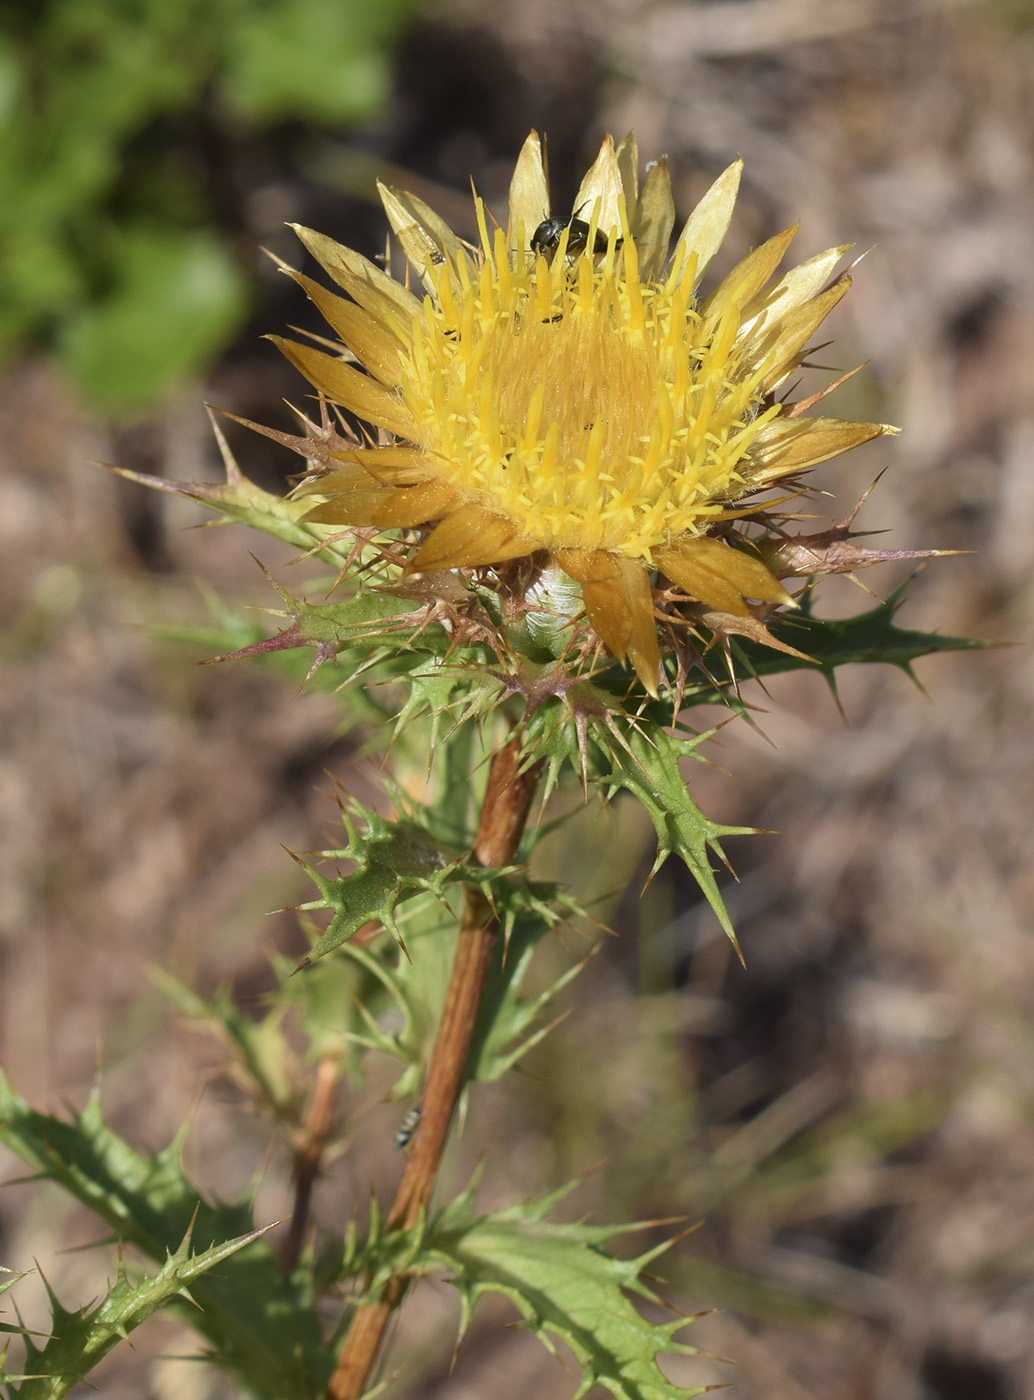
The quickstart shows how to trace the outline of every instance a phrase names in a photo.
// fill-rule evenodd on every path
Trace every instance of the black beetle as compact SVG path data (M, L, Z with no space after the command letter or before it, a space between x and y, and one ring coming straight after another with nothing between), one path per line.
M568 230L567 255L574 256L584 251L588 244L591 225L577 217L581 209L567 219L547 218L538 225L531 237L530 245L533 252L542 256L550 264L559 247L564 230ZM606 252L609 239L597 228L593 246L594 255Z

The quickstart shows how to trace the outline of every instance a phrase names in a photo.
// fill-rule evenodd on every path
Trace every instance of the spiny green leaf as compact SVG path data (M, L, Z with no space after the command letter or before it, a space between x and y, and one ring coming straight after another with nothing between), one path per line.
M658 849L653 868L654 873L670 854L677 854L690 870L732 942L737 942L710 864L709 853L713 851L721 860L725 859L719 840L725 836L754 834L754 828L726 826L707 819L693 801L679 767L680 757L699 757L695 751L711 734L675 737L665 728L637 724L629 727L615 726L600 729L593 735L599 747L606 745L610 766L600 777L614 791L623 789L633 794L649 815L657 834Z
M190 1251L190 1232L156 1272L133 1281L120 1261L116 1281L97 1306L71 1311L64 1308L49 1289L53 1316L50 1337L40 1348L27 1336L23 1377L17 1393L21 1400L59 1400L78 1384L85 1381L90 1372L110 1350L157 1311L176 1298L190 1299L189 1289L201 1276L259 1238L263 1231L253 1231L195 1254Z
M561 916L554 907L559 899L573 913L576 907L552 885L526 881L519 866L483 867L464 854L448 849L425 824L405 815L390 821L350 796L343 795L339 804L348 839L344 847L319 853L323 859L351 861L356 869L350 874L330 879L299 858L319 890L320 898L300 906L305 911L326 910L331 913L330 923L300 967L306 967L348 941L364 924L379 922L404 944L396 913L404 902L426 894L444 902L449 887L467 883L479 887L500 920L505 941L511 936L518 919L533 918L553 927Z
M539 942L562 921L587 918L586 912L577 900L549 883L537 882L524 885L503 883L494 890L497 912L502 912L503 936L499 939L483 995L470 1052L468 1078L482 1082L495 1082L511 1069L551 1028L540 1021L550 1004L584 967L587 958L580 961L531 999L522 997L524 982Z
M305 502L277 496L264 490L249 480L234 466L225 483L176 482L112 465L110 469L126 479L167 493L182 496L195 501L223 517L224 522L247 525L304 551L315 549L324 561L340 567L347 561L347 551L325 541L323 534L299 522L308 507Z
M189 629L156 628L160 636L199 644L219 653L208 660L271 659L299 681L346 692L344 706L353 716L393 725L395 742L408 743L415 722L427 720L420 730L424 756L435 753L442 730L451 735L470 721L487 716L505 695L505 686L489 668L491 654L485 645L457 646L444 627L429 622L427 611L392 593L360 587L337 601L313 604L290 593L263 569L285 606L264 611L289 620L289 625L271 636L210 595L208 604L222 627L220 632ZM328 672L324 663L335 663Z
M446 752L453 747L458 731L471 728L470 721L483 719L500 703L505 693L503 684L488 669L489 659L486 648L457 648L454 655L443 648L443 655L422 660L408 669L405 675L405 690L394 721L395 735L405 735L416 719L427 719L426 752L433 756L440 750L443 737ZM425 651L432 649L426 644L432 633L440 633L445 640L448 636L437 627L419 635ZM466 785L470 790L469 768ZM418 645L415 635L413 645Z
M104 1124L96 1090L83 1111L66 1121L34 1111L0 1073L0 1143L96 1213L122 1239L160 1263L177 1248L193 1224L192 1240L203 1250L252 1233L254 1226L248 1206L199 1203L199 1192L182 1172L177 1144L149 1157L139 1153ZM186 1316L189 1324L206 1337L218 1359L244 1377L249 1389L272 1400L309 1400L326 1385L333 1359L325 1349L306 1276L283 1277L277 1257L263 1240L257 1240L221 1263L217 1273L197 1279L191 1291L195 1305Z
M348 1037L358 1044L400 1058L408 1067L394 1086L393 1095L400 1098L417 1091L438 1026L455 951L457 930L455 918L427 895L408 902L402 926L406 950L390 962L380 951L351 942L341 945L340 954L364 970L371 986L379 985L401 1014L401 1027L389 1030L383 1024L384 1003L376 994L365 996L355 1009L365 1024ZM563 918L581 916L584 912L577 903L548 884L522 884L517 880L500 882L495 886L496 907L503 926L487 981L469 1057L468 1079L483 1082L496 1081L549 1030L540 1021L550 1003L584 965L580 963L533 997L524 999L523 987L537 943Z
M10 1275L5 1279L0 1279L0 1297L27 1276L27 1271L15 1271L0 1265L0 1275ZM0 1333L15 1335L32 1336L32 1330L20 1324L10 1324L0 1322ZM6 1373L3 1362L6 1355L7 1347L6 1342L0 1352L0 1381L21 1378L11 1376Z
M348 1040L366 1049L373 1049L402 1060L407 1067L392 1091L397 1099L417 1091L443 1005L455 947L456 920L428 895L410 900L400 918L404 932L406 953L396 947L395 956L373 944L368 948L357 941L343 943L338 960L352 964L365 975L367 991L354 1005L361 1024L346 1033ZM388 1008L400 1013L401 1025L389 1030L384 1023ZM326 965L326 960L293 981L303 982Z
M986 650L996 644L985 641L898 628L895 618L914 579L914 574L891 592L887 598L868 611L844 619L820 619L811 614L808 594L799 613L770 620L769 627L774 636L806 654L812 660L806 661L741 638L731 639L730 652L735 676L689 687L685 697L685 704L713 703L720 692L728 692L737 681L798 670L818 670L835 689L835 671L843 665L882 663L896 666L914 680L913 662L922 657L945 652Z
M346 598L330 603L312 604L290 593L263 569L284 603L285 610L269 610L282 617L290 617L291 624L275 636L267 637L221 659L228 660L311 646L317 648L317 656L310 673L345 649L375 656L384 651L384 638L400 631L404 640L411 634L420 635L420 619L406 618L411 612L407 604L389 594L358 589ZM443 634L440 645L446 646Z
M675 734L650 711L631 719L620 714L606 694L597 687L583 686L576 702L582 710L581 719L561 708L558 702L542 709L528 728L527 751L530 757L546 756L554 782L565 762L583 769L586 779L603 787L609 799L618 791L628 791L647 811L659 841L652 873L673 853L685 862L733 944L737 941L709 859L712 852L724 862L721 840L725 836L753 834L754 828L724 826L705 817L693 800L678 762L685 757L699 758L698 749L712 734Z
M360 1234L353 1218L348 1224L341 1258L333 1276L336 1281L347 1279L355 1286L356 1281L362 1280L363 1293L353 1295L356 1302L375 1298L388 1281L403 1274L421 1275L434 1270L425 1252L427 1218L425 1212L414 1228L407 1230L388 1230L376 1198L371 1198L369 1224L365 1234Z
M618 1259L600 1247L609 1238L643 1226L594 1227L581 1223L556 1223L546 1218L567 1188L541 1201L476 1216L470 1190L449 1204L428 1231L424 1256L449 1270L462 1299L461 1332L465 1330L477 1300L489 1291L502 1294L514 1303L525 1322L551 1351L559 1339L570 1349L582 1370L575 1400L600 1384L617 1400L682 1400L701 1394L707 1387L686 1390L668 1381L657 1364L660 1354L697 1354L696 1349L675 1339L691 1319L680 1316L662 1323L649 1322L627 1296L628 1292L654 1303L657 1297L642 1277L647 1266L668 1247L666 1243L631 1260Z
M355 867L353 874L329 879L301 860L320 893L320 898L300 906L305 910L329 910L332 917L327 929L299 967L305 967L342 945L366 924L375 921L388 928L401 944L403 938L395 916L398 904L424 893L443 899L448 885L469 877L462 856L447 850L422 824L404 817L391 821L349 796L341 796L340 809L348 840L343 848L320 852L322 859L351 861Z

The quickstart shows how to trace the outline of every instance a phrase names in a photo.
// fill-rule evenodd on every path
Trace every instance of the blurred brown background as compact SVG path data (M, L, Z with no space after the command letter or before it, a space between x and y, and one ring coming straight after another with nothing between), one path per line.
M148 627L207 618L197 580L238 601L270 601L248 548L283 577L288 552L232 529L191 530L201 511L133 488L89 464L96 458L185 480L217 473L203 401L286 426L281 400L305 392L258 333L314 319L259 255L259 243L294 258L284 219L310 223L372 254L384 235L369 195L370 172L387 169L462 222L470 177L500 213L512 162L530 126L548 134L555 206L564 211L604 131L636 130L644 159L667 152L682 216L731 158L745 157L745 182L725 262L798 218L797 260L836 242L872 247L831 327L830 365L873 362L833 403L832 412L896 421L905 431L823 470L819 517L842 516L887 466L859 521L896 545L974 551L928 565L907 595L903 624L1021 644L917 664L926 695L889 667L857 668L841 677L842 716L818 679L799 674L772 685L758 733L729 726L691 777L705 812L779 833L728 843L739 880L725 889L748 963L738 967L687 876L668 869L639 897L651 844L633 817L616 832L587 820L575 842L589 881L617 848L642 840L631 891L609 915L618 933L574 989L572 1015L515 1089L476 1096L465 1135L472 1160L491 1135L506 1148L492 1168L492 1199L515 1199L603 1163L574 1200L598 1220L683 1215L704 1224L658 1267L680 1307L723 1309L697 1323L688 1340L737 1361L680 1363L673 1377L730 1384L739 1400L1020 1400L1034 1394L1034 671L1028 646L1034 595L1034 7L1019 0L738 0L693 4L608 0L439 0L414 18L395 51L391 101L357 130L290 145L242 141L226 184L227 220L259 298L247 331L201 382L182 384L153 415L111 425L38 352L9 363L0 384L0 589L3 595L0 785L0 1063L39 1108L81 1103L103 1058L105 1108L111 1123L144 1150L162 1146L200 1095L187 1159L206 1188L231 1197L260 1169L269 1133L221 1075L219 1047L181 1026L146 977L154 963L206 991L228 981L247 1005L272 983L266 950L300 951L302 938L288 913L305 889L282 849L320 846L333 819L325 770L363 790L350 743L334 739L335 704L245 665L203 668ZM569 1396L574 1380L498 1314L476 1329L452 1374L433 1334L449 1304L445 1287L414 1306L405 1341L425 1382L402 1380L400 1394L442 1397ZM25 1268L34 1254L71 1304L98 1257L57 1254L100 1233L50 1194L13 1186L0 1196L0 1262ZM226 1395L203 1371L148 1359L187 1346L166 1323L115 1354L98 1378L100 1395ZM397 1161L346 1153L323 1186L328 1221L350 1210L330 1189L389 1194ZM260 440L234 439L243 467L266 486L294 468ZM354 1133L398 1117L367 1093ZM846 582L828 589L819 610L863 606ZM887 566L864 581L884 594L907 573Z

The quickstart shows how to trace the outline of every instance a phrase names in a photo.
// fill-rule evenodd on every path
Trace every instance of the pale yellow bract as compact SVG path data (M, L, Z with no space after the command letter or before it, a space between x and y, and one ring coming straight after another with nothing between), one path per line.
M797 229L779 234L748 255L702 303L696 287L727 232L739 184L740 161L719 177L689 218L669 257L674 211L666 162L656 162L639 189L636 142L606 139L575 200L584 237L574 240L568 223L551 258L532 245L535 231L551 212L541 146L534 132L523 146L511 184L508 227L494 227L476 199L479 247L465 245L428 206L411 194L380 187L388 219L425 293L420 299L362 256L308 229L297 229L306 247L348 296L348 301L293 272L348 349L346 359L274 337L281 350L326 397L382 431L380 443L334 453L341 466L301 487L325 498L307 517L312 523L405 530L431 527L410 554L413 573L491 566L542 553L579 584L589 622L612 655L630 661L649 692L657 694L660 660L651 579L660 576L712 611L743 618L793 601L735 526L752 511L742 500L891 429L884 424L801 417L774 393L801 364L814 332L851 284L846 275L828 284L847 247L827 249L768 286Z

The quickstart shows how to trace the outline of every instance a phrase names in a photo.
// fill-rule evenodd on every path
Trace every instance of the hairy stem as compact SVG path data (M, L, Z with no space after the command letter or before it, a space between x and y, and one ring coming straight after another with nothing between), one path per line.
M468 1056L486 979L492 960L500 926L478 890L466 888L457 947L443 1013L428 1067L420 1120L387 1223L390 1229L412 1229L430 1199L452 1120L464 1083ZM491 765L473 853L479 865L504 866L515 859L542 764L521 769L519 739L514 737L495 753ZM364 1389L389 1319L401 1301L409 1280L401 1274L389 1280L379 1299L356 1309L325 1400L357 1400Z

